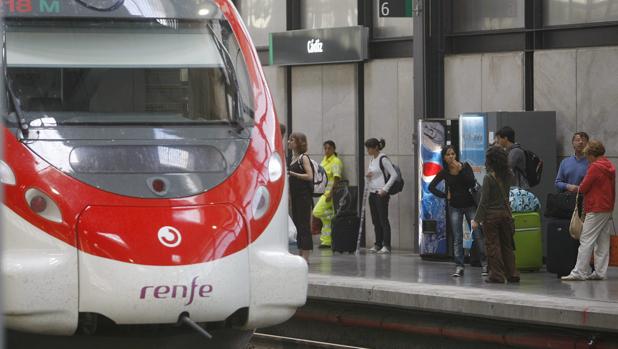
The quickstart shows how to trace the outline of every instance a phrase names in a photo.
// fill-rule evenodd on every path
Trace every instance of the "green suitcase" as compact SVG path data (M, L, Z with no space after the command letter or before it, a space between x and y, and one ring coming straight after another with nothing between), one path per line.
M514 239L515 247L516 267L522 271L538 271L542 266L542 237L541 220L539 212L526 212L524 213L513 213L515 228L515 234Z

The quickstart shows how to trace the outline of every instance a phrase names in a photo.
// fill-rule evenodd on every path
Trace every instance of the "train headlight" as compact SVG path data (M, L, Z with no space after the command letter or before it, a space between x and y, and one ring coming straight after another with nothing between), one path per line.
M264 216L267 211L269 207L270 201L270 195L267 188L261 185L256 191L255 195L252 201L252 208L253 218L257 220L258 219Z
M31 188L26 191L25 196L26 201L33 212L46 219L54 222L61 223L62 221L62 216L59 208L57 205L50 197L37 189Z
M16 184L16 180L13 172L11 168L4 161L0 160L0 183L7 185L14 185Z
M278 153L273 153L270 158L269 161L268 166L269 174L269 178L271 182L277 181L282 176L283 168L281 159Z

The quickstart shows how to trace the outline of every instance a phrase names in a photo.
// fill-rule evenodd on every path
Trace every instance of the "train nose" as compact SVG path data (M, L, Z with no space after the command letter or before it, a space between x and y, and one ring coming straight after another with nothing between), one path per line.
M249 306L249 284L248 235L242 216L233 206L221 204L181 207L126 207L92 206L83 211L78 221L79 267L79 311L104 315L118 324L145 323L175 323L182 312L188 312L195 321L205 322L228 318L234 311Z
M202 263L218 259L244 249L248 243L248 236L241 214L231 205L216 204L184 207L127 207L91 206L83 211L78 222L78 244L81 251L96 256L134 264L165 266Z

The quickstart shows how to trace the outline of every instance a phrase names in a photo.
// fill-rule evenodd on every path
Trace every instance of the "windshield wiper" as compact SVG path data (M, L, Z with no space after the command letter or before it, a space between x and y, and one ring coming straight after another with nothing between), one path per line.
M229 85L231 85L234 90L234 95L235 99L234 101L236 112L236 117L229 122L236 127L236 131L239 135L243 132L246 126L243 120L244 104L240 91L240 85L236 77L236 73L229 52L220 38L216 35L211 23L208 23L207 26L215 42L215 46L219 52L224 64L225 70L225 76L228 81Z
M17 123L18 127L21 132L23 138L27 138L29 130L28 129L28 125L26 120L23 116L23 112L21 108L21 103L19 99L15 94L11 86L8 74L7 60L6 55L6 33L7 29L5 25L3 32L2 60L5 85L8 91L14 106L16 115Z

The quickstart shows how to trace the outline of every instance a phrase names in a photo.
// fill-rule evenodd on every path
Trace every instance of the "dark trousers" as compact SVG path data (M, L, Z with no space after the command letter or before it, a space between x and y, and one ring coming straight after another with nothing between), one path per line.
M488 214L483 225L483 231L485 235L485 243L489 274L488 278L492 281L497 282L514 281L519 280L519 273L516 267L514 249L514 225L512 217L510 213L498 213L494 214Z
M383 197L378 195L377 193L370 193L369 198L369 203L371 215L375 233L375 246L378 248L386 247L390 249L391 247L391 233L390 224L388 218L388 209L390 197L387 195Z
M291 198L291 217L297 229L297 246L299 250L313 250L313 244L310 225L312 206L313 205L311 194L302 192L304 193L292 193Z

